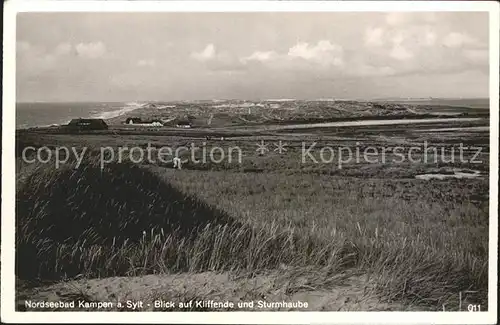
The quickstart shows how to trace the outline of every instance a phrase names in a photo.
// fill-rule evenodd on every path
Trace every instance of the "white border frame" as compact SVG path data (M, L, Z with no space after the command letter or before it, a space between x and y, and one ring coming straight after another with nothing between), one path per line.
M497 266L498 220L498 158L499 92L499 12L499 3L492 1L372 1L218 1L65 1L18 1L12 0L4 3L4 37L2 143L2 166L1 239L1 318L3 322L28 323L95 323L99 322L128 323L164 323L179 324L184 323L235 324L324 324L328 323L343 324L352 323L409 324L495 324L497 317ZM51 12L53 11L66 12L219 12L264 12L268 11L281 12L317 12L334 11L338 12L357 11L361 12L372 11L483 11L490 12L490 207L489 242L489 279L488 312L473 313L467 312L267 312L153 312L146 313L128 312L15 312L14 295L14 255L15 172L14 153L15 117L15 101L16 12Z

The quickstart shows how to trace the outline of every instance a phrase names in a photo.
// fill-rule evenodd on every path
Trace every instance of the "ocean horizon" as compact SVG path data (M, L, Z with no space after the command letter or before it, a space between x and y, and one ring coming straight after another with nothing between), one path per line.
M144 104L137 102L18 102L16 105L16 129L23 129L35 127L44 127L54 125L61 125L66 124L74 118L97 118L108 119L123 115L139 108Z

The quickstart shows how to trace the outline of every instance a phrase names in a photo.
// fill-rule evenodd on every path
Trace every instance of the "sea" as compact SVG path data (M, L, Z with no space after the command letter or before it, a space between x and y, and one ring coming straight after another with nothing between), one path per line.
M16 103L16 129L22 129L36 127L42 127L67 124L71 120L75 118L97 118L108 119L120 116L137 109L141 107L144 103L134 102L103 102L99 103L93 102L76 102L67 103L59 102L55 103L43 102L33 102L29 103Z

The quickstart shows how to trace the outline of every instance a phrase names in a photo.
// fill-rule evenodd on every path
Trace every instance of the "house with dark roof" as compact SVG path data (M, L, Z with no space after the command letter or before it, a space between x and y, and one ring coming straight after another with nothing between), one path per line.
M76 119L72 119L66 126L68 128L74 130L103 130L108 129L108 126L103 119L85 119L80 118Z

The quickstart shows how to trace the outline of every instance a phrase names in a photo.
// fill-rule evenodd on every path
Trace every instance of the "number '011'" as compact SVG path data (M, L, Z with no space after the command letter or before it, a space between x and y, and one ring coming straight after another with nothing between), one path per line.
M481 309L480 305L469 304L467 308L469 312L480 312L481 310Z

